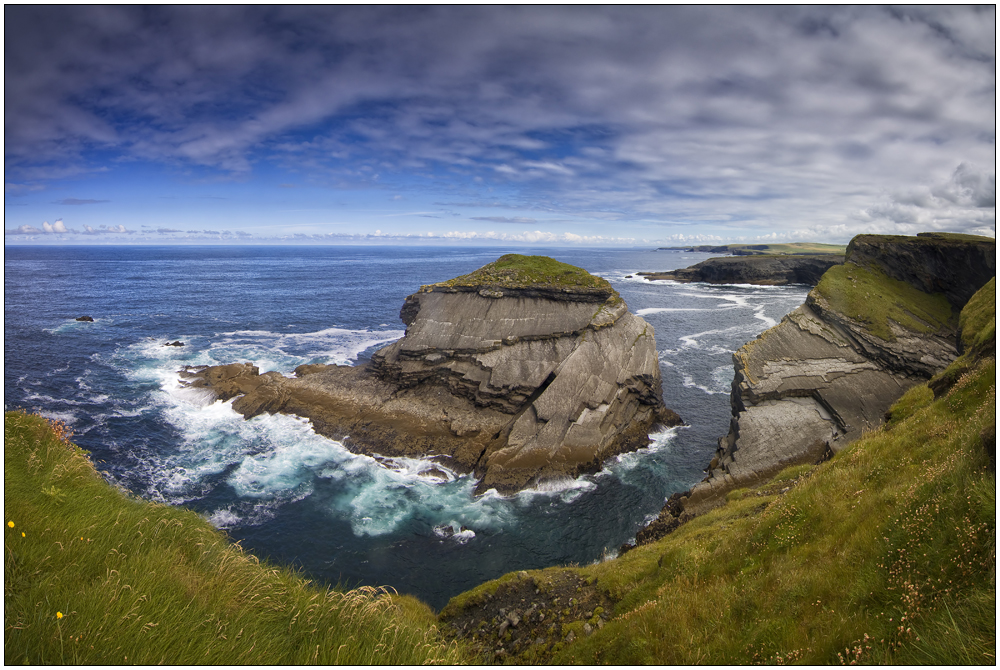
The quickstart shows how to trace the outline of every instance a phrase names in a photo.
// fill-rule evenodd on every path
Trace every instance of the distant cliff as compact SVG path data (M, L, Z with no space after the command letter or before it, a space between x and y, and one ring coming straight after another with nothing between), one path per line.
M743 255L736 257L711 258L688 268L665 272L640 272L636 274L650 280L671 280L681 282L702 282L716 284L740 284L773 285L802 284L815 285L829 268L844 262L844 257L834 254L815 255Z
M292 380L272 371L263 375L246 363L185 372L192 385L210 388L222 399L236 397L233 408L248 418L264 412L282 412L310 418L317 432L342 441L351 451L384 456L433 456L443 465L461 472L473 472L479 479L477 493L493 488L506 495L545 480L595 471L609 456L647 446L649 430L656 424L677 425L681 420L663 405L659 367L652 327L631 312L609 283L582 270L545 257L508 255L468 275L425 287L405 300L400 315L407 327L405 337L375 353L369 365L355 367L315 365L301 366Z

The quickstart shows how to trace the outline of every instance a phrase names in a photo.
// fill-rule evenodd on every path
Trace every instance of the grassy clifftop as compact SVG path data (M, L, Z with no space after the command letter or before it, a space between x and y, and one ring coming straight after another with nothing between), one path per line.
M507 254L471 273L431 286L468 287L491 286L511 288L524 288L547 287L594 290L611 294L615 291L605 279L592 275L584 269L558 261L546 256L527 256L519 254Z
M952 307L943 293L930 294L922 292L909 283L888 277L881 269L875 266L864 267L848 263L828 269L820 280L810 298L822 296L834 311L866 324L871 333L886 341L894 341L895 337L888 323L889 319L913 331L927 333L934 332L946 325L952 318Z
M344 592L319 589L290 571L257 562L192 511L132 499L105 483L81 450L70 443L64 427L37 417L11 411L5 415L4 520L4 664L350 664L452 662L462 660L457 650L438 641L431 610L414 599L367 588Z
M898 401L885 428L869 434L823 464L790 467L763 487L731 491L727 505L694 519L661 540L636 548L620 558L581 568L555 568L527 573L520 578L536 585L519 611L526 622L497 631L496 621L466 627L463 635L487 661L500 659L531 662L644 664L851 663L995 664L996 479L995 474L995 311L991 283L972 299L962 314L963 336L972 342L994 342L957 361L932 389L926 385L915 387ZM455 598L445 611L445 625L506 596L519 580L510 575ZM573 576L577 593L552 606L545 587ZM602 622L589 603L612 601ZM582 613L571 601L588 603Z

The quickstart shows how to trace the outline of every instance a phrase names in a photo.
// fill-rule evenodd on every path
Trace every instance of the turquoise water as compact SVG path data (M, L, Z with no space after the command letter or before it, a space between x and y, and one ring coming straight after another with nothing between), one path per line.
M14 247L5 248L5 409L24 408L66 422L110 481L146 498L192 508L257 555L301 568L308 576L329 583L390 585L440 608L455 594L508 571L571 563L586 564L611 554L659 511L666 497L699 481L720 437L728 431L732 352L803 302L807 287L708 286L625 278L633 272L688 267L709 255L646 250L365 247ZM472 479L449 472L446 480L432 480L418 474L430 464L417 458L381 462L348 453L338 442L316 435L307 422L290 416L260 416L245 422L228 404L180 386L177 372L184 366L245 361L289 375L300 363L356 363L404 333L398 313L404 298L422 285L469 272L509 251L546 254L605 277L655 330L666 401L689 425L655 434L650 448L615 458L600 472L570 482L505 498L491 493L475 498ZM86 313L94 323L74 321ZM162 346L179 339L184 347Z

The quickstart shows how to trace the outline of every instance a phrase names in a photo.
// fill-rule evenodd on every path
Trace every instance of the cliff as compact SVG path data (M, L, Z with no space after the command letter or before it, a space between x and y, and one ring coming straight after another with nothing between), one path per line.
M871 430L827 460L786 467L765 483L744 483L725 494L725 504L680 524L620 556L581 566L512 572L454 597L439 615L442 631L477 653L479 663L640 665L853 664L977 665L996 662L995 278L968 300L958 320L964 354L925 384L918 381L892 405L882 427ZM680 495L667 508L679 509Z
M221 400L238 396L232 407L248 418L264 412L283 412L309 418L318 432L341 441L354 452L385 456L432 456L451 469L477 475L477 493L494 488L505 495L553 478L570 477L598 469L608 457L648 445L648 433L655 424L676 425L681 419L664 407L653 328L631 312L609 283L582 270L544 257L505 256L469 275L424 287L406 299L399 315L407 327L404 338L376 352L366 366L301 366L292 380L272 371L263 375L247 363L184 372L191 385L211 388Z
M891 405L908 389L943 371L959 354L958 313L971 296L995 274L995 240L988 238L926 233L917 237L860 235L851 241L845 263L827 271L802 306L734 354L735 375L731 400L733 415L729 434L721 439L707 477L680 500L689 517L721 503L727 491L765 480L787 466L821 460L881 425Z
M684 246L680 247L662 247L657 250L725 254L749 256L754 255L807 255L832 254L843 256L847 250L845 246L839 245L805 242L801 243L736 244Z
M681 282L702 282L716 284L752 284L759 285L816 284L820 278L829 268L844 262L844 257L833 254L815 255L743 255L736 257L711 258L688 268L667 272L640 272L636 274L650 280L671 280Z

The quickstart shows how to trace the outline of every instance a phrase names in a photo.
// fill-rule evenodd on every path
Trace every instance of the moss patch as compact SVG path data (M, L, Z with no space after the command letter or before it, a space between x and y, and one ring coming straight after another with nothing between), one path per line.
M813 291L825 300L833 310L866 324L871 333L886 341L896 341L888 324L889 319L909 330L924 333L935 332L950 322L953 316L952 308L943 293L926 294L906 282L893 279L876 267L863 267L850 263L829 269L824 275Z

